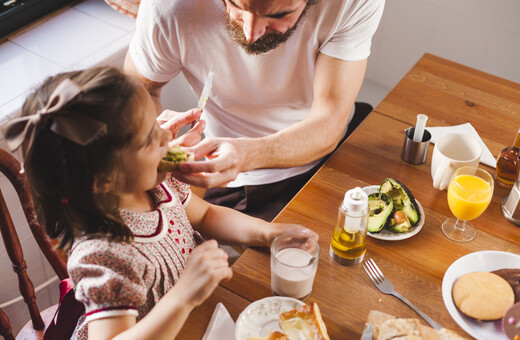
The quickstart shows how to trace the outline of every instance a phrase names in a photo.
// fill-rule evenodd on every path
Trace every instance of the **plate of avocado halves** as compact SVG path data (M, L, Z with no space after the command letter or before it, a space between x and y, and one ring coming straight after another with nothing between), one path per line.
M403 184L397 180L392 178L388 178L383 181L381 185L373 185L362 188L368 195L369 214L368 227L368 235L377 239L394 241L399 240L403 240L412 237L420 231L424 223L425 217L423 209L421 205L414 197L410 190Z

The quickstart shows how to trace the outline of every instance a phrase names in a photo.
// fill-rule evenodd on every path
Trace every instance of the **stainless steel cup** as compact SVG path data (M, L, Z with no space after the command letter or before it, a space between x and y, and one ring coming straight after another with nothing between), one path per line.
M423 137L421 142L413 142L413 135L416 127L411 127L405 130L405 134L404 141L402 149L402 159L407 162L413 164L421 164L425 162L427 157L428 149L431 139L431 134L425 128L424 132Z
M503 214L507 220L516 225L520 227L520 184L519 179L517 179L510 192L507 196L504 196L501 202L501 206Z

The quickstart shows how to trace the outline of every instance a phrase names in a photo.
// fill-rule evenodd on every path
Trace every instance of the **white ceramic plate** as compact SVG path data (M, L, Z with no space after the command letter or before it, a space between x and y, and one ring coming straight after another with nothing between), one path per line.
M423 208L421 204L416 200L416 201L420 216L419 220L416 225L411 228L408 232L402 233L395 233L383 228L380 232L376 233L368 232L368 235L374 238L383 240L392 241L403 240L411 237L417 234L422 228L425 220L425 216ZM363 189L368 195L379 192L380 185L365 186Z
M452 287L455 281L462 275L472 272L481 271L488 272L505 268L520 268L520 255L499 251L479 251L464 256L452 263L445 273L442 282L442 294L445 305L450 314L460 327L473 337L483 340L507 340L507 338L501 330L501 320L495 321L479 322L462 314L454 304L452 296Z
M281 331L278 324L280 313L294 309L305 304L304 302L290 297L281 297L276 296L272 297L268 297L254 302L243 310L237 319L235 329L235 340L245 340L250 337L258 337L267 336L270 331Z

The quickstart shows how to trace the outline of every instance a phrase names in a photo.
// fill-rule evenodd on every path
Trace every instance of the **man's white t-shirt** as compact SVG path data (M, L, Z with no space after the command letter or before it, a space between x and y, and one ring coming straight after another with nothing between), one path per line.
M226 30L224 15L225 7L222 0L142 0L138 14L136 32L130 44L129 53L139 72L148 79L158 82L169 82L182 71L196 96L200 95L210 67L215 66L213 86L202 117L207 123L204 135L211 137L259 137L273 134L304 119L309 113L313 98L313 78L316 58L319 52L338 59L353 61L366 59L370 53L371 39L378 26L384 6L384 0L320 0L310 7L293 34L287 41L268 53L260 55L250 55L232 41ZM228 187L273 183L306 172L317 164L319 160L310 164L289 168L258 169L240 174Z

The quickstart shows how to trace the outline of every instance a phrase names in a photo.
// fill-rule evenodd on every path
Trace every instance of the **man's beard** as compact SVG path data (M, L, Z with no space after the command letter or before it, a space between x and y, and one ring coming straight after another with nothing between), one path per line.
M310 6L317 2L316 0L309 0L296 23L284 33L275 32L265 33L264 35L254 42L248 42L244 34L242 27L231 19L227 11L224 11L226 28L228 34L233 41L238 44L249 54L261 54L269 52L288 40L296 29L300 21L305 15Z

